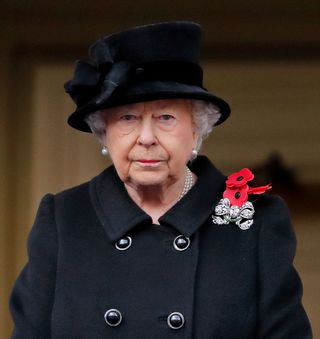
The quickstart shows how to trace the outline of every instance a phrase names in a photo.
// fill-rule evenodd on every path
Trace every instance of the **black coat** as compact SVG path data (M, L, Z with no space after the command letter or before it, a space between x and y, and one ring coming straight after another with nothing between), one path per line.
M152 225L152 219L131 200L112 166L89 182L56 195L48 194L42 200L28 242L29 262L17 280L11 296L10 305L15 327L13 338L117 338L158 339L162 338L209 339L247 339L251 338L276 339L303 339L312 337L309 322L301 304L302 285L292 263L295 251L295 238L286 206L280 198L267 195L260 196L253 204L255 208L254 223L248 230L242 230L234 224L220 226L213 224L211 216L225 188L225 178L205 157L199 157L191 167L198 177L198 181L191 191L160 219L161 225ZM177 250L172 243L178 234L190 237L190 246L182 251ZM109 322L121 320L119 326L109 326L105 320L105 312L115 308L121 313L108 318ZM132 244L126 251L115 248L115 242L122 238L119 246L126 245L125 236L131 236ZM180 312L170 325L180 326L185 321L181 329L173 329L169 326L168 317L173 312ZM178 245L184 246L185 237Z

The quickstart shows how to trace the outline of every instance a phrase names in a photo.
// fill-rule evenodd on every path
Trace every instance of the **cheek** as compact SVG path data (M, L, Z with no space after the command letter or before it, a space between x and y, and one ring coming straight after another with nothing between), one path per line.
M105 146L108 148L110 155L115 157L118 156L123 157L127 151L131 142L130 141L130 137L112 128L106 130L105 140L104 138L105 144Z
M120 177L126 177L129 170L130 163L128 159L128 156L132 148L132 143L131 138L126 135L121 134L112 130L107 132L104 141L109 153L109 155Z
M190 158L192 150L195 145L195 139L193 131L188 127L180 130L174 133L172 133L163 138L163 145L170 155L171 160L175 162L181 162L186 163Z

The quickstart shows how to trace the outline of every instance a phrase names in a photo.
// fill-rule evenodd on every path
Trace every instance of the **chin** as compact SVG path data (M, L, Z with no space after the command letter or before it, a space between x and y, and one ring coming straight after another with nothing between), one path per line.
M144 186L155 186L164 184L167 180L167 175L162 174L162 173L149 172L145 173L141 173L134 175L131 176L131 181L135 183L135 185Z

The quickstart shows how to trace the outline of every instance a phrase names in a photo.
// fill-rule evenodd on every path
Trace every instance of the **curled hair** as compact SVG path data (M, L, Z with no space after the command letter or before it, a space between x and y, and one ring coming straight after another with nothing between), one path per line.
M196 150L199 151L202 145L203 140L208 137L211 132L213 128L220 118L221 114L218 107L211 103L199 100L190 100L192 107L192 111L193 121L196 127L196 132L198 137L197 141Z
M211 103L200 100L191 99L192 111L193 121L195 125L197 137L197 141L196 150L199 151L201 147L203 140L208 136L219 119L221 115L218 107ZM97 111L90 114L84 119L89 126L92 132L98 139L101 144L103 144L103 139L105 135L106 131L106 125L105 120L103 116L103 111Z

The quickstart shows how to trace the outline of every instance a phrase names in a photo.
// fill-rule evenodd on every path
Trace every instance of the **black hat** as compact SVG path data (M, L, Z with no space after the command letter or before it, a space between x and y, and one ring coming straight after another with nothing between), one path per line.
M230 107L224 100L208 92L202 85L203 75L202 69L198 63L201 32L201 28L198 24L190 22L169 22L136 27L132 29L106 36L91 46L89 51L91 62L77 61L75 69L74 78L65 84L65 90L70 95L78 108L69 116L68 123L76 129L87 132L92 132L84 120L87 115L100 109L145 101L176 98L198 99L213 103L220 108L221 116L217 124L220 124L227 119L230 113Z

